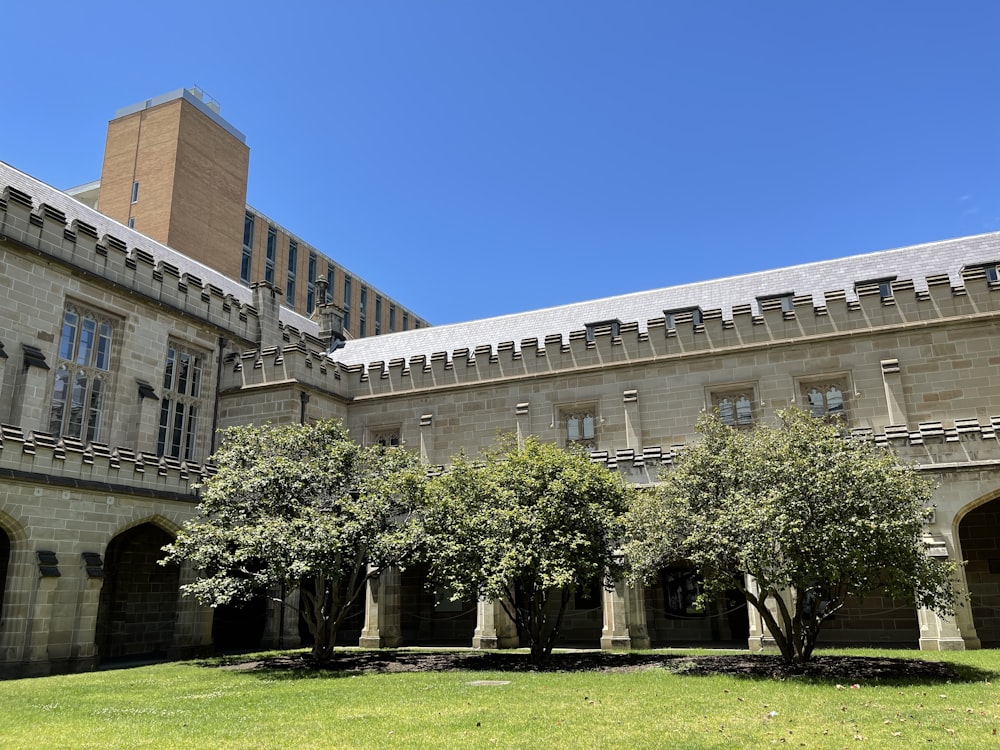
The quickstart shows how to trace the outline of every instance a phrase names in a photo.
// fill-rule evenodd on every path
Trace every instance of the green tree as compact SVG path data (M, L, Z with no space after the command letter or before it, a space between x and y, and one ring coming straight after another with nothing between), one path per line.
M483 452L474 462L462 454L453 458L451 469L430 482L422 520L431 579L451 591L455 599L481 597L498 602L515 623L530 649L532 661L540 665L548 659L558 635L567 606L575 591L610 585L621 572L620 560L613 554L623 532L621 522L631 490L617 474L592 462L583 450L564 450L529 437L520 448L513 436L504 435L494 449Z
M299 589L301 614L314 640L312 655L320 663L331 659L337 633L347 614L364 596L367 581L389 566L404 564L414 549L412 511L426 474L412 454L400 448L362 447L351 441L339 421L326 421L314 424L286 426L234 427L226 430L221 447L213 457L218 471L206 480L197 518L185 524L167 550L166 562L189 561L201 576L181 589L211 607L263 595L281 600L275 593Z
M704 601L719 597L735 585L760 614L787 662L806 662L811 656L822 625L850 599L881 591L946 615L953 613L955 564L929 558L921 540L933 486L912 468L901 464L889 450L875 448L870 441L843 437L841 428L796 409L778 412L777 424L742 432L723 425L717 415L704 415L697 425L703 440L681 452L673 469L664 471L659 486L638 498L628 517L627 555L637 574L649 577L668 564L686 559L704 576ZM738 572L752 575L757 584L747 587Z

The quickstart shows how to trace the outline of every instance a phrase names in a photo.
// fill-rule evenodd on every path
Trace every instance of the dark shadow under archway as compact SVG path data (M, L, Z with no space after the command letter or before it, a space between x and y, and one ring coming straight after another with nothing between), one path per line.
M173 541L171 535L153 524L146 523L121 533L109 543L105 556L105 578L101 593L96 634L97 651L101 661L131 658L164 658L173 642L179 591L179 569L178 565L160 566L157 562L165 556L161 547Z
M212 637L214 650L218 653L256 650L260 648L265 629L268 606L266 597L258 596L247 602L233 602L217 606L213 613Z
M428 569L427 565L412 565L400 574L400 626L404 645L413 646L471 645L476 627L476 602L452 601L446 595L439 599L427 583Z
M9 536L4 529L0 528L0 615L3 610L4 597L7 586L7 580L11 550L11 541Z
M977 634L984 647L1000 647L1000 498L991 501L971 511L960 521L959 534L963 557L968 561L965 571L969 589L971 610Z

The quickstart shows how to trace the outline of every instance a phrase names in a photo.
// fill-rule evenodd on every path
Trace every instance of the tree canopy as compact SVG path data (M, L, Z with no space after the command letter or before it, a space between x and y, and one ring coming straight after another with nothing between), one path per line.
M527 640L534 663L543 663L551 653L571 597L576 590L590 590L600 585L610 586L622 567L614 553L622 534L621 522L631 490L617 474L591 462L583 450L565 450L529 437L520 448L513 436L503 436L497 446L472 460L462 454L453 458L450 470L431 481L422 520L431 579L452 592L454 598L481 597L498 602L517 625L520 636Z
M400 448L363 447L351 441L338 420L303 425L234 427L225 431L221 446L213 457L218 471L204 482L198 517L185 524L168 550L167 562L189 561L201 575L181 590L212 606L234 601L244 601L263 594L277 599L276 592L300 591L300 610L314 640L313 655L319 662L331 658L338 630L350 609L363 599L367 580L388 567L406 562L414 549L412 511L425 475L414 455Z
M638 497L629 515L628 557L638 574L648 577L672 562L689 561L704 577L704 600L715 598L736 586L759 613L787 662L809 660L822 624L850 599L881 591L946 615L953 611L955 565L928 557L921 539L933 489L932 484L889 452L863 440L843 436L840 427L795 409L779 412L776 425L741 431L723 425L717 415L705 414L697 425L703 439L680 453L673 468L662 473L662 484ZM748 587L742 574L749 574L755 581Z

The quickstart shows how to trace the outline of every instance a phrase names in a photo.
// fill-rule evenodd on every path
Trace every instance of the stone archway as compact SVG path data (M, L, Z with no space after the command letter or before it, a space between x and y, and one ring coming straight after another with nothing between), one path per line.
M408 566L400 575L400 626L403 642L406 646L469 645L472 641L476 626L476 601L452 601L447 597L442 597L441 601L436 601L435 593L427 587L428 566L422 564Z
M176 620L180 571L178 565L162 566L157 562L165 556L161 547L173 541L173 537L158 526L147 522L122 532L109 542L105 555L105 579L101 592L96 633L98 656L102 661L131 658L164 658L173 643Z
M967 563L965 574L969 591L971 611L977 634L984 647L1000 647L1000 498L996 498L977 507L963 516L959 524L959 536L962 554Z

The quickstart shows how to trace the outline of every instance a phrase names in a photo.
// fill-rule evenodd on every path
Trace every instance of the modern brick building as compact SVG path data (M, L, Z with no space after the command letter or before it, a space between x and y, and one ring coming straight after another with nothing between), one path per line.
M265 280L282 294L282 304L307 316L312 316L318 303L331 302L343 308L345 336L357 338L428 326L428 322L261 212L246 203L249 156L245 135L221 117L219 105L197 88L179 90L120 109L109 123L100 180L69 190L68 193L106 215L246 285ZM326 299L318 299L316 283L321 278L326 284Z
M929 553L969 561L962 578L972 598L953 620L878 597L855 603L837 615L825 634L826 642L918 645L926 649L958 649L1000 644L1000 382L994 376L1000 320L1000 234L975 236L463 323L350 339L336 348L340 302L325 306L318 286L315 316L281 304L280 280L249 284L142 233L142 176L134 227L0 162L0 675L87 669L112 658L191 654L215 646L298 644L297 619L276 607L206 609L178 595L177 587L192 571L155 566L160 548L193 513L198 499L191 485L201 477L219 427L340 417L359 441L397 441L434 466L491 444L498 430L587 445L593 456L636 484L651 484L693 434L698 413L715 407L736 429L771 419L775 410L793 404L843 419L853 433L892 448L937 480L935 519L925 530ZM565 643L609 647L722 642L760 645L768 638L759 620L736 602L699 615L689 608L699 582L688 569L665 569L657 586L578 593L566 622ZM417 568L385 575L342 633L345 642L369 646L456 643L489 647L515 644L517 632L490 602L435 604ZM229 263L243 258L226 241ZM238 214L238 188L226 209Z

